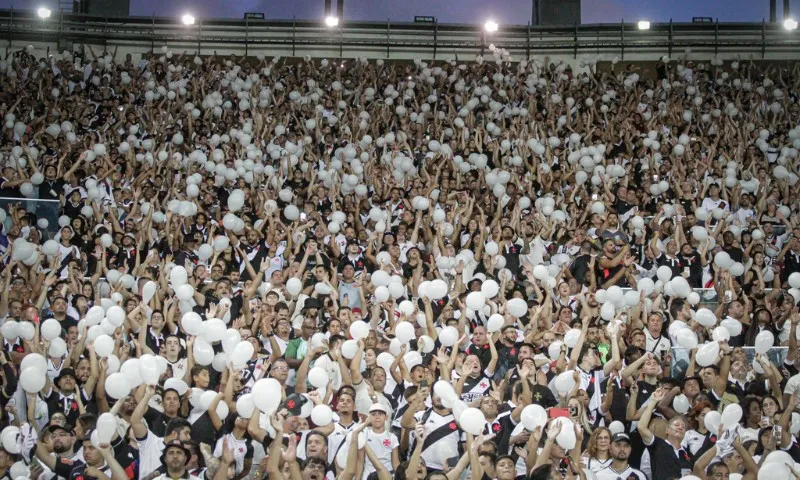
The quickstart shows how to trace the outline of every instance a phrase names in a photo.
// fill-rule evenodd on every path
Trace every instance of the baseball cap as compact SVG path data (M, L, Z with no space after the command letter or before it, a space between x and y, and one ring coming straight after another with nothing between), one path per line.
M375 412L378 411L382 412L388 415L388 411L385 406L379 403L373 403L369 409L369 413Z
M632 445L632 443L630 437L625 433L621 432L613 435L612 439L612 443L617 442L626 442L630 445Z
M51 424L46 427L45 431L48 433L54 433L59 430L62 430L66 432L71 435L75 432L73 432L73 427L70 425Z

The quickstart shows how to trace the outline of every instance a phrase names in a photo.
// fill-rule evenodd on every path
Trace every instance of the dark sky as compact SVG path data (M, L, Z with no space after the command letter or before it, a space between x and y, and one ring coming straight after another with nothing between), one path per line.
M412 21L415 15L431 15L437 17L441 23L481 23L490 15L502 24L525 24L531 17L531 0L455 0L449 1L427 0L345 0L345 19L376 21ZM769 15L769 0L582 0L582 23L617 23L623 18L630 22L640 18L647 18L653 21L691 21L692 16L710 16L726 22L745 22L760 21ZM198 17L226 17L241 18L244 12L263 12L271 19L321 19L323 15L323 0L131 0L131 15L142 16L179 16L188 10ZM0 0L0 8L33 8L42 3L55 3L55 0ZM800 15L800 0L792 0L792 10ZM781 18L783 0L778 0L778 14Z

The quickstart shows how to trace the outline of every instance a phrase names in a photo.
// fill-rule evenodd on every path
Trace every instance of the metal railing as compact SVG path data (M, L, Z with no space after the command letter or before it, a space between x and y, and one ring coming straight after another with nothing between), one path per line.
M152 51L165 44L179 50L185 48L194 53L210 53L216 49L241 49L247 54L279 52L284 55L299 56L321 51L333 56L408 59L412 58L443 59L457 55L471 59L475 54L484 53L490 43L509 50L516 60L537 55L567 55L576 58L580 55L618 57L649 55L654 61L661 55L682 55L687 48L694 53L761 58L796 58L800 49L800 36L773 23L654 23L649 30L640 30L631 23L559 26L504 25L498 32L487 34L478 26L451 24L420 24L401 22L347 22L334 29L326 28L321 22L305 20L254 20L198 19L198 23L187 27L174 18L142 17L110 18L60 12L47 20L39 19L33 11L0 10L0 37L9 41L70 42L102 46L129 45Z
M683 378L690 362L690 351L682 347L672 347L672 353L673 359L671 369L671 376L674 378ZM788 354L788 347L772 347L766 354L771 362L781 368ZM752 365L756 354L755 347L743 347L748 363ZM701 367L697 366L695 374L698 375Z

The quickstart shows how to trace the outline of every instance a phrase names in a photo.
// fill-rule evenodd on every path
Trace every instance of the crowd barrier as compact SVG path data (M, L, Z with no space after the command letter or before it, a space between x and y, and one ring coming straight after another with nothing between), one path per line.
M690 351L682 347L672 347L672 357L671 376L674 378L683 378L690 362ZM770 362L781 368L788 353L788 347L774 347L767 352ZM743 347L747 357L748 364L752 365L755 359L755 347ZM696 366L695 374L699 373L700 367Z

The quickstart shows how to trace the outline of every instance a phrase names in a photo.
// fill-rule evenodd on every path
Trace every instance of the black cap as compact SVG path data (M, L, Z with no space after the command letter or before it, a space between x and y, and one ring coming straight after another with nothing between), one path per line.
M173 448L177 448L182 449L186 457L186 464L188 464L191 458L192 454L191 450L185 446L182 442L176 439L169 442L165 444L161 458L162 464L166 464L166 456L169 449Z
M57 424L49 424L45 429L45 433L54 433L59 430L63 430L69 434L73 434L73 427L68 424L63 425Z
M682 379L681 386L681 388L685 387L685 386L688 381L695 380L699 383L700 386L704 385L703 384L702 378L698 376L687 376Z
M303 307L303 309L308 309L312 308L319 309L323 307L322 302L321 302L317 299L309 297L305 301Z
M632 445L631 439L630 438L627 434L623 432L619 432L619 433L614 434L612 438L612 443L617 442L626 442L630 445Z
M68 376L72 377L73 379L77 381L77 378L74 369L70 368L65 368L60 371L59 375L55 378L55 384L58 385L61 379Z

